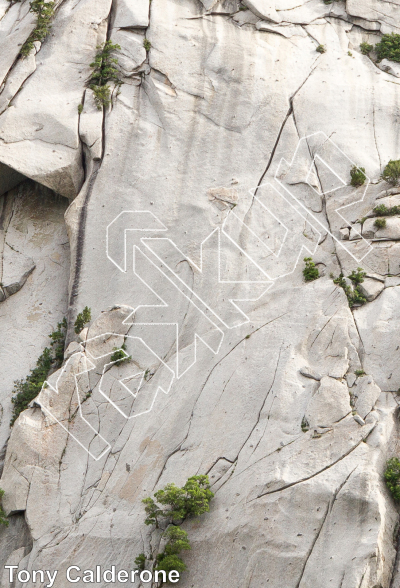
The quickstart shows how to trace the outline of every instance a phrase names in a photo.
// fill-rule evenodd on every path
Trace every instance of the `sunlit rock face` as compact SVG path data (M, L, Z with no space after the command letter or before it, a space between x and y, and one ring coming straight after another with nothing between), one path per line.
M1 392L4 508L14 523L0 532L1 561L26 570L58 570L55 588L65 588L67 567L133 569L138 554L158 555L162 532L144 524L143 499L172 481L181 487L192 474L208 474L214 496L209 513L183 522L193 548L183 556L188 568L179 581L181 588L212 586L238 588L391 588L400 586L396 560L397 510L382 478L387 459L398 454L398 425L400 281L399 216L392 214L383 228L375 226L375 206L399 206L400 190L380 179L387 161L399 158L399 88L396 64L384 68L360 51L360 43L374 44L400 26L395 2L255 0L151 0L65 0L57 2L51 32L25 59L18 58L19 49L36 25L28 2L0 1L0 253ZM69 320L63 367L49 375L40 393L9 430L13 382L26 376L47 344L49 334L64 316ZM90 79L96 54L108 38L120 47L113 54L122 84L110 84L110 105L99 108ZM312 257L320 277L308 282L303 277L304 257ZM87 305L92 319L75 330L75 318ZM350 180L354 166L363 168L364 183L352 187ZM347 276L362 267L365 281L358 285ZM345 282L332 281L343 272ZM122 362L112 356L121 349Z

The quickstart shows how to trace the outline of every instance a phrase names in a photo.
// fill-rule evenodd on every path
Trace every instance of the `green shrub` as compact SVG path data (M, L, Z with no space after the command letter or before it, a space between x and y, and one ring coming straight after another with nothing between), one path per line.
M309 423L306 418L304 415L301 424L301 429L304 433L308 431L310 427L309 428Z
M78 334L82 331L86 324L90 322L91 320L91 312L90 308L86 306L81 313L78 313L78 314L75 321L74 326L75 333Z
M55 1L46 2L42 0L32 0L30 3L30 11L36 14L37 19L35 28L22 46L20 52L21 56L26 57L33 50L35 41L43 42L49 33L51 26L51 22L54 16L55 8Z
M155 569L158 571L164 571L168 574L169 572L174 570L181 573L187 569L186 565L181 558L177 555L170 555L162 558L158 563ZM158 554L161 555L163 554Z
M125 353L126 347L125 343L120 348L114 347L113 350L114 352L111 357L111 362L116 362L116 366L121 364L125 361L129 361L131 360L131 356L129 356Z
M304 258L305 267L303 271L304 281L309 282L315 280L319 278L319 271L314 262L313 262L311 257L308 257Z
M112 56L114 52L121 49L120 45L114 44L109 40L102 45L97 46L98 51L96 55L95 61L89 65L93 70L88 83L94 94L94 99L97 107L100 111L103 106L108 106L111 102L111 90L108 83L113 82L118 86L122 84L120 77L119 71L117 67L119 60Z
M136 566L136 569L140 570L138 571L143 571L145 568L146 557L144 553L140 553L135 559L134 562Z
M380 42L374 46L377 53L378 60L386 59L391 60L396 62L400 62L400 34L392 33L383 35Z
M36 362L36 367L32 369L30 374L23 380L19 380L14 383L13 397L11 401L13 405L13 411L10 425L12 426L18 417L20 413L26 410L31 401L39 394L51 370L54 371L61 367L64 357L64 351L67 323L65 318L61 323L58 323L57 330L48 335L51 339L50 348L46 347Z
M382 174L382 179L383 179L390 184L394 186L398 186L400 179L400 160L390 160L386 166Z
M215 494L211 493L208 475L197 475L189 478L181 489L172 483L167 485L161 490L155 492L154 499L149 497L141 501L145 504L146 520L145 525L155 525L157 529L162 518L171 525L164 532L162 536L166 541L164 551L158 554L155 563L155 571L164 571L168 574L172 569L182 573L187 569L185 564L179 556L181 551L191 549L186 531L173 523L182 521L188 517L195 517L209 511L209 503ZM146 561L146 554L141 554L135 559L135 563L139 569L143 569Z
M384 474L385 481L388 488L393 498L396 502L400 502L400 461L396 458L392 458L388 460Z
M148 52L149 52L151 48L151 46L152 46L150 41L146 38L145 38L143 42L143 45L147 53Z
M379 216L387 216L400 215L400 206L396 205L389 208L387 208L384 204L380 204L374 208L373 212Z
M379 229L382 229L386 227L386 219L382 218L377 218L374 223L375 227Z
M360 267L356 269L358 270L352 270L351 274L347 277L356 285L358 285L363 282L366 275L366 272Z
M104 86L91 86L94 96L94 100L98 110L101 110L103 106L108 107L111 103L111 91L110 86L106 85Z
M357 187L362 186L365 182L366 178L365 173L365 168L361 167L353 166L350 172L351 179L350 183L353 187Z
M361 293L358 287L358 285L364 281L366 274L361 268L357 268L357 271L353 270L348 277L353 283L355 286L353 290L350 287L345 281L342 272L337 278L332 277L334 283L343 288L348 300L350 308L354 307L356 305L362 305L367 302L365 297Z
M9 525L9 521L7 518L2 505L1 502L1 500L4 494L4 490L0 489L0 524L8 527Z
M163 533L163 537L167 540L164 551L158 554L156 560L156 570L160 571L164 570L168 574L170 571L175 570L182 573L187 568L183 561L178 555L184 550L190 550L191 548L186 531L185 531L178 526L171 526Z
M65 337L66 339L67 324L66 317L57 326L57 330L52 332L49 336L52 340L51 345L53 353L54 361L56 365L57 369L61 366L64 359Z
M366 375L365 371L363 370L355 370L354 374L358 377Z
M189 478L184 486L181 489L172 483L165 486L165 488L155 492L154 496L156 500L150 497L143 500L147 517L145 521L146 526L154 524L158 527L161 518L169 519L171 523L179 522L189 517L197 516L209 511L209 503L214 495L210 490L209 480L207 475L200 475Z
M373 45L372 45L368 43L364 42L360 44L360 49L362 54L364 55L368 55L373 49Z
M324 45L320 44L319 44L316 49L316 51L322 54L326 52L326 47Z
M83 108L84 108L82 103L78 105L78 114L81 114L83 112Z

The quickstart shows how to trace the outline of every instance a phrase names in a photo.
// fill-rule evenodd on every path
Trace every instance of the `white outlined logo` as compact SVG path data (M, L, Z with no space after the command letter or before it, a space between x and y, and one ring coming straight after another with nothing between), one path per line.
M90 385L83 378L93 371L97 373L96 390L124 419L129 420L151 412L159 392L169 393L175 380L182 378L198 361L198 344L202 345L215 355L220 352L226 330L236 329L250 322L249 312L277 281L294 272L304 255L314 255L321 240L327 234L359 264L372 250L372 244L359 233L359 239L351 243L341 240L331 232L325 218L311 211L301 196L305 188L317 197L327 199L333 196L347 203L338 205L334 212L346 223L346 210L363 201L370 182L367 176L362 192L351 189L345 179L356 164L325 133L319 132L300 139L291 161L281 159L274 176L250 192L252 199L250 210L231 207L220 227L214 228L198 246L200 261L195 262L176 245L168 227L150 210L123 210L106 227L106 256L122 275L134 281L140 294L137 304L122 324L130 327L129 334L105 333L81 343L81 349L66 362L53 385L47 383L39 398L41 407L48 417L60 424L96 461L105 456L112 446L100 433L98 424L84 412L83 404L91 394ZM87 428L80 439L53 414L51 396L58 393L69 370L74 380L76 413ZM102 341L106 336L124 338L134 359L137 355L141 357L141 364L111 361L109 349L105 354L95 354L90 346ZM169 360L163 360L158 344L167 334L171 342ZM187 306L189 318L185 324L179 318L178 307L183 304ZM128 234L133 241L133 262L129 269ZM183 260L191 270L185 273L179 269ZM153 371L140 368L143 364L154 365Z

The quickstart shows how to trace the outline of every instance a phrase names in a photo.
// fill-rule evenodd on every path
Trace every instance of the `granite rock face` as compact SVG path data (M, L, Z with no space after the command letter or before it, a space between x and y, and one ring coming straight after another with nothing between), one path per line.
M387 228L376 230L374 207L397 205L398 193L380 179L384 164L398 157L398 108L400 89L394 74L360 53L360 42L377 43L381 34L399 30L396 2L253 0L67 0L58 1L50 35L25 59L18 58L19 48L36 25L28 2L0 1L0 248L1 257L0 324L9 342L0 349L2 418L0 432L4 462L0 487L4 490L3 507L16 523L0 531L0 559L27 569L59 570L54 588L68 588L64 570L71 564L92 570L98 564L131 570L138 553L157 555L161 532L145 525L142 499L171 481L181 486L191 474L208 474L215 494L209 513L183 523L193 547L184 557L188 567L178 584L184 588L210 586L289 588L388 588L399 583L395 538L398 514L382 478L386 460L399 452L398 424L400 285L400 251L397 216L387 217ZM69 322L63 367L49 375L41 392L15 422L8 441L13 381L25 377L46 344L48 334L65 315ZM111 105L98 109L88 81L97 47L109 38L122 48L115 53L123 85L111 88ZM360 288L368 303L351 309L344 290L329 277L342 273L355 293L349 274L360 266L368 273ZM308 283L303 280L304 257L312 257L322 277ZM88 305L93 319L79 334L74 331L75 317ZM356 189L349 184L353 165L365 167L366 183ZM112 357L121 348L125 355L121 362Z

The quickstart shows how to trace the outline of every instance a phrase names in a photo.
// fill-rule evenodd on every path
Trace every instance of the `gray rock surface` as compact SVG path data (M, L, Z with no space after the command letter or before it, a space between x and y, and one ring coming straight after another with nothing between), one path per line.
M0 303L0 327L8 342L0 348L2 416L0 442L8 441L13 380L27 376L60 318L68 315L68 334L63 366L49 376L41 391L16 421L7 444L1 481L4 509L21 522L0 531L1 560L31 569L58 569L56 588L67 588L65 569L73 564L86 569L99 565L130 569L138 553L158 554L161 533L145 525L142 499L170 482L182 485L192 474L208 474L215 494L209 514L183 523L192 544L179 587L393 588L399 580L393 539L399 515L382 479L387 458L400 453L395 392L399 388L400 252L396 217L388 217L387 233L373 231L372 209L379 203L397 203L398 195L379 178L386 162L398 156L398 108L400 88L394 77L358 51L361 42L378 42L380 34L399 30L398 2L348 0L326 4L320 0L246 0L245 7L235 0L65 0L59 2L50 34L25 61L16 57L35 24L28 1L10 3L0 0L0 249L3 290L17 283L21 289ZM107 108L97 110L88 81L97 48L107 37L122 47L116 54L123 82ZM343 289L334 284L329 274L346 276L361 266L368 274L362 286L370 302L351 310ZM302 272L308 255L325 274L306 284ZM367 181L358 189L349 185L352 166L365 166ZM73 321L86 305L93 319L76 335ZM125 343L128 359L116 364L111 355ZM315 50L320 43L328 49L322 55Z
M369 278L365 278L363 282L359 286L359 290L369 303L373 300L382 292L384 288L384 284L380 281L373 279Z

